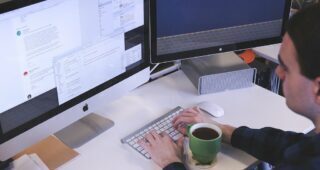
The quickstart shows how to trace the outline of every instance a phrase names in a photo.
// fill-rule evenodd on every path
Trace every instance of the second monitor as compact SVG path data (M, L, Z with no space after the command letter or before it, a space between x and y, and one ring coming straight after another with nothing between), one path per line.
M151 63L158 63L189 58L216 53L231 51L282 42L281 38L284 32L284 26L288 18L291 2L290 0L261 0L257 1L251 0L203 0L199 1L191 0L151 0Z

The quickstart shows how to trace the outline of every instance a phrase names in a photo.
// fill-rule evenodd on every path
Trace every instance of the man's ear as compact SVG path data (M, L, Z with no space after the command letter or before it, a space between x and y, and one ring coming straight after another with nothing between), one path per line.
M316 77L318 78L314 79L314 83L313 90L315 96L316 102L317 103L320 105L320 77Z

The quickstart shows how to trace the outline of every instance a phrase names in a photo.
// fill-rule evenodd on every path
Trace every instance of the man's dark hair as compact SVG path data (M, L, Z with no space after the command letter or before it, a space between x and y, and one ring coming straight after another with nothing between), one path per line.
M320 3L316 3L318 4L313 5L301 10L291 17L288 23L287 27L287 31L293 42L297 52L298 57L297 58L301 70L301 74L312 80L319 76L320 76Z

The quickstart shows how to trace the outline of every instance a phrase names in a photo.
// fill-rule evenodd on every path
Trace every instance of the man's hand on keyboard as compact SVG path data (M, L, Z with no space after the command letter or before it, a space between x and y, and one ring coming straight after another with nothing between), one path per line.
M163 168L169 164L175 162L181 162L183 146L183 137L182 137L175 143L170 137L167 133L163 132L160 134L158 134L154 131L152 131L146 135L145 138L137 142L150 154L152 160L162 168Z
M186 129L187 125L191 124L200 123L212 123L216 125L221 129L223 134L222 138L223 142L228 143L230 143L232 134L233 133L235 129L233 126L221 124L211 119L211 117L207 114L203 112L198 108L200 107L195 107L187 109L186 109L173 119L172 123L175 129L176 129L181 133L185 135L186 133Z
M186 135L186 129L187 125L191 124L207 122L205 123L211 123L218 124L218 123L213 121L208 115L201 111L199 107L196 106L196 107L186 109L182 111L179 115L174 118L172 122L175 129L176 129L181 133L185 135Z

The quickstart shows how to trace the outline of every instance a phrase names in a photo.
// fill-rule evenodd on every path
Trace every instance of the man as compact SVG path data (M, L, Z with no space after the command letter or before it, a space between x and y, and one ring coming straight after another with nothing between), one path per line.
M276 73L283 82L283 90L287 106L295 112L310 119L315 125L316 136L308 136L302 133L286 132L273 128L251 129L247 127L243 127L235 128L231 126L220 124L216 122L211 122L216 124L223 130L223 141L243 150L259 159L270 163L275 166L275 169L320 169L320 69L320 4L317 4L300 11L291 18L287 27L287 31L284 35L279 57L280 64L277 68ZM167 134L158 134L153 132L145 136L145 140L140 141L140 145L148 151L152 158L158 165L166 170L173 169L186 169L181 162L181 143L183 139L179 139L176 145ZM200 122L210 122L198 108L186 109L181 115L174 119L173 124L178 130L185 134L185 128L180 124L190 124Z

